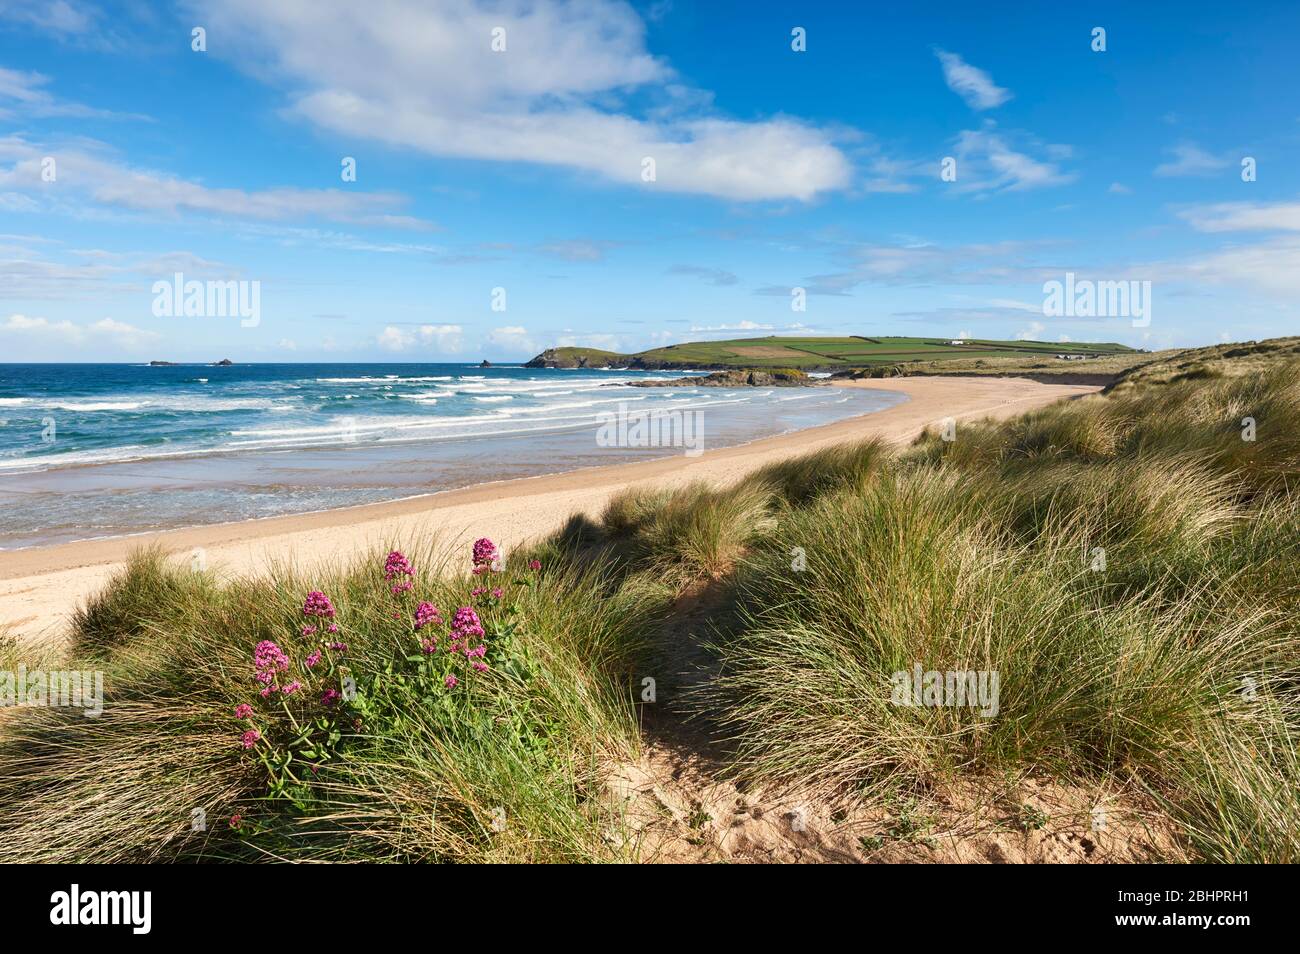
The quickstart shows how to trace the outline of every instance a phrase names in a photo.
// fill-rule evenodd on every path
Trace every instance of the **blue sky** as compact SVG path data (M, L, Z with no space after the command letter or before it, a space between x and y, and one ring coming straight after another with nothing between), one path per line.
M1119 341L1149 349L1300 333L1294 303L1300 290L1300 56L1300 9L1293 4L1000 4L865 5L802 3L437 2L433 0L190 0L177 4L0 0L0 360L511 360L562 343L631 351L679 340L791 333L927 335ZM1043 284L1070 273L1096 281L1151 281L1151 320L1045 317ZM186 280L258 282L260 320L155 314L153 284L180 272ZM343 157L356 159L356 181L342 181ZM1094 27L1105 28L1105 51L1092 50ZM194 27L205 30L206 51L192 50ZM940 177L944 158L955 159L956 180ZM792 309L793 288L805 290L806 310ZM794 28L805 30L806 50L792 50ZM1244 158L1254 159L1256 180L1243 182ZM505 50L492 50L494 28L504 28Z

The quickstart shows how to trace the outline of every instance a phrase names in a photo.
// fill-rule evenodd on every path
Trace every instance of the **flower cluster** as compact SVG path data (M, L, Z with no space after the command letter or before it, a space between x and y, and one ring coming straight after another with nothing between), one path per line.
M312 617L334 618L336 614L333 604L325 594L319 591L310 591L303 606L303 615Z
M407 557L398 551L391 551L387 557L384 570L385 579L391 583L390 591L395 595L411 590L414 585L413 579L414 569Z
M498 558L498 550L494 543L488 538L480 538L473 543L472 561L475 566L490 565Z
M418 630L428 625L442 624L441 612L437 606L427 601L422 601L417 606L414 615L414 628Z
M277 675L288 671L290 662L288 657L277 644L269 640L262 640L254 650L255 679L265 687L261 691L262 698L267 698L277 689Z

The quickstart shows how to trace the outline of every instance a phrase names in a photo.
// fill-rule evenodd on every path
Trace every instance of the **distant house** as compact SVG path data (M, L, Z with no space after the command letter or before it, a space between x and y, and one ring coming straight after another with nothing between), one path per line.
M968 342L963 339L953 339L949 341L949 345L963 345Z
M1059 353L1054 356L1059 360L1083 360L1090 356L1079 353Z

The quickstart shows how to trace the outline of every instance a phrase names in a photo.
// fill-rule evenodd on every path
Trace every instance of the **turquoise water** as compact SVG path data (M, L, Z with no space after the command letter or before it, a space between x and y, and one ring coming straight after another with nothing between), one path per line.
M323 509L431 493L477 483L684 453L692 448L609 445L607 416L621 411L646 418L680 415L698 429L700 449L727 446L878 410L904 399L889 392L827 388L769 389L644 388L628 386L640 378L681 376L668 373L480 367L457 364L266 364L230 366L52 365L0 365L0 549L12 548Z

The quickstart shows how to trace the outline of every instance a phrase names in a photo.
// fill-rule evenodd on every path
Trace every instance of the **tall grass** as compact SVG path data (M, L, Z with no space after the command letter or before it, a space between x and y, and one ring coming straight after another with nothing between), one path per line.
M1292 364L1245 374L1174 375L1104 396L1059 404L1008 422L963 425L952 442L930 432L896 458L875 444L839 447L767 468L739 485L735 492L767 491L769 524L744 540L744 555L727 579L736 596L733 616L715 619L716 675L688 689L690 711L718 722L734 748L733 771L754 780L793 782L841 792L943 786L965 772L1040 771L1065 780L1121 779L1152 794L1206 860L1300 860L1300 630L1296 622L1300 601L1300 366ZM971 707L899 705L891 696L891 678L918 665L928 672L996 671L1001 687L996 715ZM667 511L680 523L699 498L664 495L639 503L637 519L616 527L633 538Z
M970 773L1034 772L1069 782L1110 783L1147 792L1205 861L1300 861L1300 365L1260 364L1283 348L1263 347L1148 364L1108 394L1056 405L1007 422L960 425L954 441L929 432L902 453L873 442L840 446L764 468L731 486L631 492L614 499L597 521L581 517L530 553L544 561L540 577L516 563L490 578L507 590L500 601L470 594L481 583L432 548L413 555L418 569L411 594L391 594L379 556L307 575L285 566L260 578L223 584L144 553L76 618L71 666L103 669L110 692L97 720L56 709L29 709L0 718L0 861L238 859L349 860L629 860L635 844L601 789L609 762L636 757L638 672L704 668L704 678L683 679L673 702L723 733L735 775L868 798L883 790L939 789ZM275 640L297 664L321 637L301 634L304 593L317 588L333 599L349 650L321 678L355 680L357 700L326 713L303 697L257 711L261 740L245 751L234 706L257 698L250 655L260 640ZM447 690L411 628L415 597L444 608L477 604L488 630L490 672ZM895 698L897 674L922 671L997 673L994 705L907 705ZM51 665L51 649L0 641L0 665ZM678 615L708 609L708 642ZM207 830L191 830L194 810L203 809Z
M77 657L64 665L103 669L108 689L102 716L52 708L26 709L0 725L0 859L30 861L119 861L200 859L613 860L624 856L621 822L599 797L603 765L634 755L639 745L629 688L639 641L658 613L657 595L643 587L614 585L598 570L552 562L539 573L515 571L480 578L440 573L441 553L414 554L418 571L412 593L394 596L383 578L383 555L308 576L284 567L258 579L224 585L143 554L77 620ZM259 640L275 640L294 662L292 672L311 685L303 661L321 638L300 633L304 595L315 588L328 592L337 610L338 638L348 644L339 667L356 681L356 699L327 710L303 689L282 706L259 704L250 657ZM420 677L421 653L410 619L415 596L444 608L477 603L487 628L489 671L450 689ZM467 592L475 583L504 587L503 602L488 607ZM318 719L330 726L295 748L293 731ZM252 725L263 736L251 751L241 748L240 737ZM258 707L253 719L239 720L232 710L242 702Z

